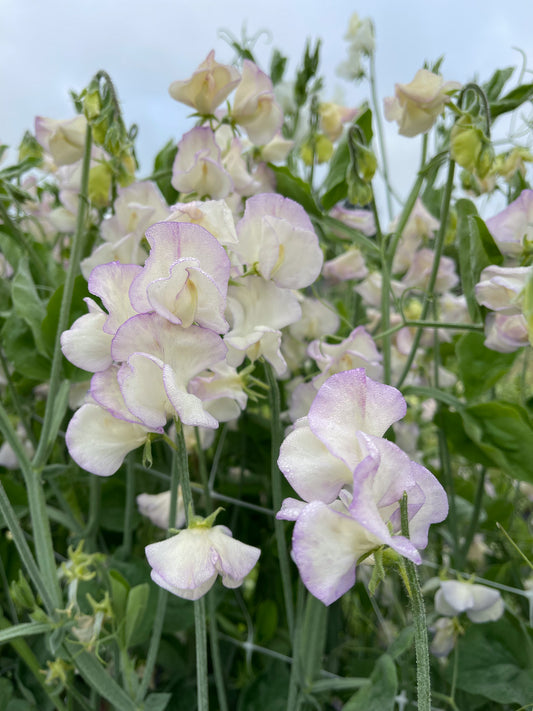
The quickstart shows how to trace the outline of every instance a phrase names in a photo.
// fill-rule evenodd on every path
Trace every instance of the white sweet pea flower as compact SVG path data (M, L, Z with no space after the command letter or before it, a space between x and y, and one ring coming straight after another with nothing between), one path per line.
M461 84L454 81L444 82L443 78L425 69L421 69L416 74L413 80L408 84L395 84L395 97L384 98L384 110L385 118L389 121L397 121L399 125L399 135L410 137L429 131L450 100L449 94L461 88Z
M235 67L218 63L215 59L215 52L213 49L195 71L190 79L185 81L174 81L169 88L169 92L172 98L193 108L201 115L213 114L215 110L227 97L240 82L240 74Z
M228 326L223 316L230 269L230 262L225 250L215 237L198 225L165 221L151 226L145 233L151 249L144 267L132 281L129 292L131 302L138 313L155 312L173 323L187 327L195 323L219 333L227 332Z
M323 261L323 255L310 220L303 208L296 202L276 194L259 194L247 200L244 216L237 225L239 244L233 248L244 264L254 269L265 279L272 279L278 286L295 289L309 286L318 277Z
M473 623L480 623L498 620L504 613L504 603L498 590L482 585L459 581L449 580L442 581L440 587L435 596L435 610L440 614L449 617L456 616L464 612Z
M252 362L262 356L271 363L279 376L285 373L287 366L280 349L281 339L281 329L298 320L301 314L301 309L297 299L289 289L282 289L258 276L248 276L237 280L228 290L227 307L227 316L230 323L230 329L223 339L228 348L227 362L234 367L239 366L247 355Z
M237 243L238 241L232 212L224 200L210 200L206 201L193 201L185 203L178 203L171 208L171 213L166 220L170 222L189 223L196 224L205 229L217 239L222 245L229 246Z
M171 491L166 491L158 494L154 494L142 493L136 497L137 506L141 515L146 516L156 526L166 531L169 526L169 521L171 498ZM181 487L178 488L176 515L174 527L179 529L185 525L186 519Z
M35 122L35 135L38 142L52 157L57 166L69 165L78 161L83 157L84 152L87 121L84 115L79 115L71 119L65 120L58 120L37 116Z
M236 122L245 129L251 141L256 145L264 145L270 142L280 129L283 121L283 113L275 98L271 79L250 60L243 60L242 79L235 93L231 115Z
M260 555L260 550L234 539L231 532L227 527L218 525L210 528L200 524L180 531L177 535L160 542L148 545L145 549L147 560L152 568L151 575L153 581L162 588L184 599L197 600L207 593L213 585L218 575L222 577L222 584L228 588L238 588L257 562Z
M171 183L176 190L182 193L195 193L200 197L208 196L214 199L225 198L234 188L230 177L221 162L221 153L213 133L209 127L197 127L184 134L178 145L178 149L172 170L173 175Z

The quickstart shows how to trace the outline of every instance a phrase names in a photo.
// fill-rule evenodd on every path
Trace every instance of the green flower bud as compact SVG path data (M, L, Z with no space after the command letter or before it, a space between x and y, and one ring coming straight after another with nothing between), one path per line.
M109 203L112 177L109 165L102 163L90 169L89 178L89 187L88 192L91 203L98 208L106 207Z
M19 570L18 579L11 582L10 587L10 594L13 601L19 611L33 610L38 606L30 586L28 582L21 571Z

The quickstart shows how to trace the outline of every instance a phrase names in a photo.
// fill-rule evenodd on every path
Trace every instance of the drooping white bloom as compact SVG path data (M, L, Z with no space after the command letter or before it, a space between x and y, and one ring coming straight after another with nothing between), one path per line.
M174 594L185 599L197 600L210 590L219 574L222 578L223 585L228 588L235 588L240 586L245 578L255 565L260 555L260 550L234 539L231 532L227 527L218 525L210 528L201 525L182 530L176 535L163 541L148 545L145 549L147 560L152 568L151 577L156 584Z
M145 493L139 494L136 498L137 505L140 513L145 516L156 526L165 530L169 528L169 521L171 498L171 491L167 491L157 494L151 494ZM179 529L185 525L186 519L181 487L178 487L178 492L176 512L174 527Z
M435 609L439 614L451 617L466 612L467 617L473 622L478 623L498 620L504 613L504 604L499 591L484 585L452 580L441 581L440 587L435 596Z
M87 121L84 115L79 115L71 119L59 120L42 117L35 117L35 136L40 145L51 154L54 161L57 166L69 165L78 161L83 157L84 150Z
M428 131L443 111L446 103L450 101L450 93L461 88L460 83L453 81L444 82L443 78L425 69L421 69L416 74L413 80L408 84L395 84L395 97L389 97L384 100L384 108L385 118L389 121L398 121L400 135L411 137Z

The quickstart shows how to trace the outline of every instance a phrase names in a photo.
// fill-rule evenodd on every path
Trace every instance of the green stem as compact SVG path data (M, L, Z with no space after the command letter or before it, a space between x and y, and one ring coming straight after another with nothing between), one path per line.
M127 458L126 469L126 493L125 502L124 525L122 550L121 553L126 559L131 555L133 532L132 527L134 510L135 482L135 476L133 460L131 456Z
M0 429L6 440L11 446L18 460L26 485L31 520L35 543L35 553L44 583L53 603L51 610L61 607L62 597L57 575L51 531L46 509L46 501L42 484L39 474L33 470L30 462L12 426L8 416L2 405L0 403Z
M413 562L405 558L403 558L408 584L408 594L412 610L415 632L415 645L418 711L431 711L431 686L427 627L424 602L416 568ZM400 503L401 511L401 531L403 536L409 539L409 529L407 499L405 491Z
M53 431L52 425L56 404L56 397L61 384L62 355L60 337L67 327L69 318L75 279L78 273L83 247L86 228L86 222L88 207L88 189L92 139L89 123L86 130L85 149L83 160L76 231L73 240L68 268L65 280L55 340L49 387L42 430L37 451L33 460L33 465L36 470L41 470L47 459L49 451L57 436L57 430ZM57 428L61 425L58 421Z
M440 225L435 244L435 253L428 285L423 304L420 321L424 322L427 318L434 296L436 282L440 260L443 251L454 178L455 161L450 160L447 180L442 200L440 216ZM408 375L421 339L423 327L419 326L414 337L411 349L402 373L396 387L400 388Z
M220 711L228 711L228 705L226 696L222 663L219 646L219 639L216 618L216 609L214 592L212 588L207 595L210 648L216 687L219 706Z
M483 332L485 327L481 324L469 324L453 323L433 321L407 320L385 331L372 336L374 340L377 340L393 334L404 328L410 327L434 328L452 330L460 330L478 332Z
M370 58L370 82L372 106L377 129L379 147L381 156L381 165L383 177L386 189L386 196L389 220L393 220L392 190L389 176L387 156L383 127L380 108L377 96L377 86L375 66L375 53L371 51Z
M265 369L269 390L269 400L271 416L271 480L273 507L276 512L280 510L282 502L281 473L277 464L281 442L280 395L277 381L271 365L265 362ZM282 522L274 518L274 524L278 553L287 620L290 638L294 640L294 621L293 600L288 551Z
M48 278L46 268L40 257L35 251L31 243L26 237L25 233L19 229L10 217L0 199L0 215L4 229L3 231L19 246L22 245L24 249L27 253L42 285L48 284Z
M89 483L90 490L89 497L89 515L86 526L81 537L86 539L91 538L95 540L98 528L101 500L101 479L97 476L91 476Z
M463 545L460 550L456 564L458 568L462 567L467 555L477 529L484 492L486 470L483 466L481 470L476 491L474 503L474 509L471 516L469 525Z
M151 637L143 676L135 698L136 703L140 704L148 690L157 658L169 594L165 589L159 587L158 594L156 612L153 624ZM183 454L181 450L185 450L182 428L179 422L176 423L178 449L172 449L172 457L170 491L170 505L168 527L173 529L176 519L178 483L184 478L182 470L183 464ZM185 451L185 467L187 467L187 456Z
M209 707L208 684L207 653L206 619L205 608L205 600L203 597L194 601L195 634L196 650L197 697L197 705L198 711L208 711Z

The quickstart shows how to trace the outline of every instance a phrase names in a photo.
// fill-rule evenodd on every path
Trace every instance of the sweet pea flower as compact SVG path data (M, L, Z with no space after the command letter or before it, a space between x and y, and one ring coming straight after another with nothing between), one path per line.
M238 84L240 80L240 74L235 67L218 63L215 59L215 52L213 49L195 71L190 79L185 81L174 81L169 88L169 92L172 98L193 108L200 114L204 115L213 114L216 108L222 103Z
M440 587L435 596L435 609L439 614L449 617L456 616L464 612L473 623L480 623L498 620L504 613L504 603L498 590L483 585L451 580L441 581Z
M237 243L238 241L232 212L224 200L210 200L206 201L193 201L185 203L179 203L172 206L170 215L165 219L170 222L189 223L198 225L204 228L218 240L222 245L229 246Z
M358 326L342 342L335 344L330 344L318 339L309 344L307 353L316 363L322 373L313 378L313 385L317 390L330 375L344 371L364 367L371 377L380 377L382 372L381 362L382 358L373 339L363 326Z
M399 125L399 134L410 137L429 131L439 116L443 112L445 104L450 101L450 93L461 88L461 84L454 81L444 82L441 76L435 74L425 69L421 69L416 74L413 80L408 84L395 84L395 97L384 98L384 110L385 118L389 121L397 121Z
M358 108L348 108L332 102L326 102L319 105L320 126L322 131L330 140L334 142L341 136L344 124L350 122L356 117L359 112Z
M169 526L169 521L171 498L171 491L166 491L158 494L141 493L136 498L137 507L141 515L145 516L156 526L166 531ZM181 485L178 489L176 515L174 525L177 529L182 528L185 524L186 518Z
M303 288L313 283L320 273L323 261L323 255L311 222L304 209L296 202L277 194L259 194L247 200L244 215L236 227L240 243L233 248L244 264L254 268L264 279L272 279L278 286L292 289Z
M230 329L223 339L228 348L227 362L234 367L239 366L247 355L252 362L262 356L271 363L278 375L282 376L287 371L287 365L281 353L281 329L297 321L301 314L301 308L295 295L289 289L282 289L258 276L250 276L238 279L228 288L227 313Z
M70 165L80 160L84 155L87 120L84 115L79 115L71 119L65 120L58 120L37 116L35 122L35 135L38 142L45 150L51 154L56 166Z
M501 314L510 315L522 313L523 293L527 282L533 272L533 267L503 267L492 265L483 270L480 275L480 281L475 288L476 300L482 305Z
M224 198L234 189L231 179L221 163L221 152L216 143L214 135L209 127L197 127L184 134L178 145L178 151L173 165L171 185L178 191L182 193L196 193L199 197L208 196L214 199Z
M339 204L333 207L330 212L330 216L337 220L369 237L373 236L376 232L375 218L371 211L363 209L348 209ZM343 239L349 239L345 232L337 231L333 228L335 235Z
M228 330L228 325L223 316L230 270L230 262L225 250L215 237L202 227L194 224L164 221L151 226L145 233L150 247L150 253L143 268L132 281L129 292L131 302L137 313L147 313L153 311L173 323L188 327L194 323L222 334Z
M121 466L127 454L145 443L150 433L158 430L144 426L142 423L115 417L113 413L97 404L91 403L86 403L75 413L68 425L66 435L66 441L69 453L72 458L80 467L93 474L106 477L115 473ZM129 417L134 419L130 413Z
M292 554L305 584L312 594L328 606L354 585L356 565L360 559L385 544L416 563L422 562L418 551L427 545L429 524L444 520L447 513L446 493L429 471L409 458L399 447L382 437L385 431L405 414L405 400L395 388L377 383L366 376L363 368L332 375L319 390L311 406L308 417L300 419L281 445L278 465L291 485L308 504L289 498L276 517L295 521ZM409 540L400 533L400 502L405 491L408 500Z
M255 565L260 555L260 550L234 539L230 530L226 526L217 525L210 528L199 524L181 531L176 535L163 541L146 546L145 551L148 562L152 568L151 577L156 584L175 595L188 600L198 600L211 589L218 575L222 576L222 584L229 589L239 587Z
M355 279L364 279L368 274L364 258L360 250L356 247L352 247L343 253L323 264L323 276L330 281L334 283Z
M423 248L416 252L411 262L410 267L402 280L403 285L406 287L426 289L428 285L432 269L434 258L434 251L428 248ZM451 289L458 284L459 278L455 270L455 261L449 257L441 256L434 289L437 293L441 293Z
M504 210L486 221L486 225L503 254L513 257L519 257L527 243L533 241L533 190L522 190L519 197L508 205Z
M252 62L246 58L243 63L242 74L242 79L235 93L231 115L236 122L245 129L251 141L256 145L264 145L270 142L280 129L283 121L283 113L275 98L271 79Z
M509 315L497 313L487 315L485 326L485 331L486 337L484 344L486 347L499 352L506 353L514 352L520 348L529 345L529 336L527 320L522 313Z

